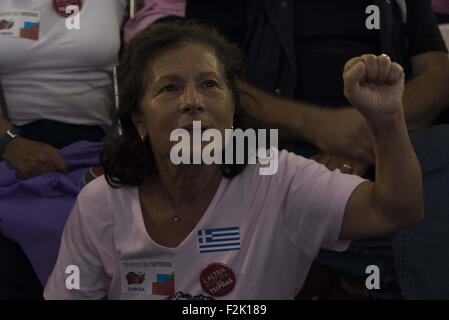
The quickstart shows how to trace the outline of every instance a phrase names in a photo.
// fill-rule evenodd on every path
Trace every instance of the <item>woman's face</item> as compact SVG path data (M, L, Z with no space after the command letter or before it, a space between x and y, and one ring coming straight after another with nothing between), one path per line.
M141 104L142 114L133 118L140 135L144 135L149 138L154 154L164 157L169 154L171 147L178 142L170 142L170 135L173 130L180 128L191 129L193 121L201 121L202 130L210 128L218 129L224 138L224 130L231 128L233 123L234 105L231 92L225 82L223 66L207 46L196 44L189 44L182 47L168 50L156 57L146 70L146 75L148 82Z

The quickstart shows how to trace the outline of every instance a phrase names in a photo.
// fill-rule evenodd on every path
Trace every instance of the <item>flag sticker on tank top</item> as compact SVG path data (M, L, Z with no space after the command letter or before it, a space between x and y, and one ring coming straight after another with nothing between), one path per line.
M0 11L0 37L22 38L34 40L39 40L40 15L40 11L25 11L15 10L11 9L11 10Z
M120 262L120 269L122 293L142 294L146 294L168 296L173 296L175 293L175 269L172 259L167 259L167 257L154 257L150 259L122 260Z
M104 174L104 170L102 166L95 166L97 167L92 167L88 169L84 172L83 176L79 183L79 190L80 190L89 183L95 179L103 175Z
M212 252L227 251L236 250L240 250L240 230L238 226L236 227L231 227L219 228L207 229L199 230L197 234L198 236L198 249L200 253Z

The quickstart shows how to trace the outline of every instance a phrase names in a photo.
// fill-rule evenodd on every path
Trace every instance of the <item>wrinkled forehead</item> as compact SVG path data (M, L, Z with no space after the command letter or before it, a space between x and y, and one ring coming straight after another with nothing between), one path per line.
M213 49L206 45L193 43L189 43L181 46L165 50L160 53L147 62L146 72L146 76L150 83L154 83L163 78L176 76L181 78L190 77L195 77L207 74L214 74L219 77L225 78L223 65L216 55Z

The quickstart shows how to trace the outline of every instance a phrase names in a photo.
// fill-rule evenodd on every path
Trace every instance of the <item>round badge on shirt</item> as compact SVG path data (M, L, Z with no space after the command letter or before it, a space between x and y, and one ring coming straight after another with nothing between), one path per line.
M82 7L82 0L53 0L53 6L56 12L60 15L64 17L68 17L72 15L72 12L66 13L66 8L71 5L80 7L79 8L80 11Z
M222 263L212 263L205 267L202 271L200 276L200 280L202 288L209 294L213 296L220 297L226 295L232 291L235 285L236 279L234 273L230 267Z

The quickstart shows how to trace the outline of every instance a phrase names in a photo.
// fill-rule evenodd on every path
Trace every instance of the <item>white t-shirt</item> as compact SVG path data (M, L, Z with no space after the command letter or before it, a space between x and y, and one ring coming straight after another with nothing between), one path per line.
M217 192L204 215L198 224L181 244L175 248L161 246L150 238L144 224L137 187L124 187L116 190L108 186L104 177L97 178L82 190L64 229L58 260L45 288L44 297L48 299L99 299L106 296L110 299L164 299L170 296L184 297L211 296L201 285L200 278L203 269L214 263L222 263L231 268L235 276L232 291L217 299L293 299L303 285L311 264L321 247L338 251L345 251L351 242L339 240L345 207L351 193L364 179L354 175L343 174L338 170L330 172L325 166L285 151L279 153L278 172L271 176L259 176L259 165L248 165L241 174L231 179L223 178ZM79 267L79 289L67 290L66 283L75 283L70 265Z
M3 23L0 33L0 74L3 84L11 122L17 126L41 119L46 119L73 124L96 125L106 126L110 124L108 112L112 102L112 89L110 73L116 60L120 44L120 26L122 21L126 0L83 0L80 15L80 29L68 30L66 26L66 18L56 13L53 7L53 0L0 0L0 19ZM22 31L31 30L38 20L37 40L21 37ZM11 35L15 29L16 35Z

